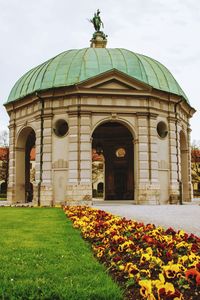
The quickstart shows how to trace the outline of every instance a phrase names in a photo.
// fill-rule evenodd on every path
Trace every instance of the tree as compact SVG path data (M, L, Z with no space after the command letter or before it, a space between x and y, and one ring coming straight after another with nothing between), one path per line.
M4 147L8 147L8 137L9 135L7 130L4 130L0 131L0 146Z
M200 194L200 188L199 190L200 182L200 141L196 141L194 140L191 147L191 156L192 176L192 180L194 192L196 194Z
M4 184L5 188L5 193L7 190L8 177L9 165L9 156L8 139L8 131L4 130L0 132L0 168L0 182L1 180Z

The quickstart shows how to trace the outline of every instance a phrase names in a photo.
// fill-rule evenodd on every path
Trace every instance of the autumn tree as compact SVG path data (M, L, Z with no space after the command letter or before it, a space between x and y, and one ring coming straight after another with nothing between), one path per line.
M8 131L4 130L0 132L0 181L3 181L5 186L5 191L7 191L8 175L9 157L8 139Z
M192 173L192 181L194 189L194 193L199 192L200 178L200 141L196 141L194 140L191 147L191 151Z

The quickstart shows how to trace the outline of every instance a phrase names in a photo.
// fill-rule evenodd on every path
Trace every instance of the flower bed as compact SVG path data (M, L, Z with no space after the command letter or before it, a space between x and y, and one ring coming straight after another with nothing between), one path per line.
M101 262L105 264L109 272L117 282L125 288L125 294L128 299L145 299L152 300L156 299L163 300L179 299L194 300L200 299L200 238L192 234L190 236L182 230L177 232L171 228L166 230L161 227L156 227L152 224L145 224L123 218L118 217L104 211L82 206L74 206L70 207L66 206L64 210L66 214L72 221L75 228L80 228L83 238L90 242L95 255Z

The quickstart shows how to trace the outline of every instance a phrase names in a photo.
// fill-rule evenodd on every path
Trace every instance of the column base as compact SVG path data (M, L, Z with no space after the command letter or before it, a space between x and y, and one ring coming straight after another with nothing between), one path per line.
M72 185L67 185L67 191L65 199L65 205L84 205L88 206L92 204L92 188L91 184L76 184Z
M159 205L160 203L160 188L158 185L142 184L140 184L137 193L137 204L142 205Z
M12 204L16 203L15 198L15 191L14 186L9 186L8 184L7 193L7 201Z
M53 200L53 190L52 185L43 184L41 185L40 196L40 206L52 206L54 205ZM38 205L38 196L37 198L33 200L37 202Z

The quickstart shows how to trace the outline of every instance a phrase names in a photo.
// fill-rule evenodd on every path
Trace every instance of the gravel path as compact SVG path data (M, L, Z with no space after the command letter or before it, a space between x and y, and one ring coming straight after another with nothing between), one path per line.
M122 205L99 204L95 203L94 207L104 210L113 214L128 218L129 219L133 219L137 221L141 221L145 223L153 223L157 226L160 225L166 228L171 227L177 230L182 229L188 233L192 233L196 235L200 236L200 205L158 205L160 206L154 205L142 205L120 204Z

